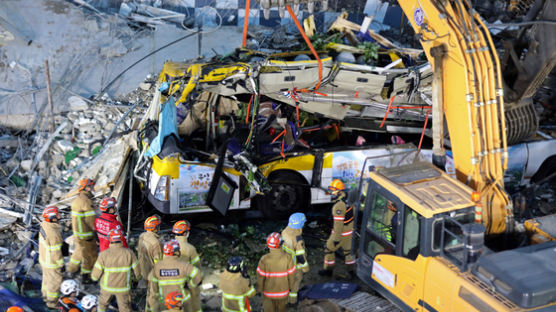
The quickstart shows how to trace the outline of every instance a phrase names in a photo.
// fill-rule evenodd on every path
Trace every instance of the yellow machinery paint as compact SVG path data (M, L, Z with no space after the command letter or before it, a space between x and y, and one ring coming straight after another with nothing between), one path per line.
M315 158L315 156L311 154L307 154L305 155L289 157L285 159L278 159L274 161L258 166L264 176L267 176L274 171L279 170L307 171L313 170ZM323 169L328 169L332 168L332 164L333 152L329 152L324 154L323 161Z
M373 263L370 278L380 286L374 286L379 292L402 308L421 311L530 311L548 307L556 307L556 302L529 309L523 309L479 279L468 269L463 270L442 255L423 256L421 248L419 254L413 259L395 252L379 251L370 259ZM363 194L372 196L376 193L391 194L388 198L394 204L402 203L404 213L409 208L419 216L420 228L428 219L432 225L444 215L466 210L466 212L476 204L471 200L471 189L430 164L417 163L400 168L378 169L369 173L368 180L375 184ZM367 231L373 221L371 212L374 204L370 197L365 202L365 210L360 235L362 242L367 242ZM397 227L403 227L403 233L396 243L403 248L407 241L406 225L398 223ZM365 258L366 252L364 247L359 250L359 265L370 260ZM433 253L436 239L433 233L429 238ZM496 278L496 285L504 287L504 282ZM360 270L359 277L365 280ZM421 247L427 244L419 241ZM364 271L367 275L370 271Z
M499 59L488 30L477 13L470 15L464 4L460 1L453 2L400 0L399 3L419 38L434 71L441 73L442 97L437 104L442 106L447 121L457 178L482 193L483 206L487 208L488 217L483 219L488 233L499 234L506 232L508 226L513 226L513 212L512 204L504 190L503 174L507 163L502 160L507 159L506 130L504 111L503 91ZM435 68L435 64L440 64L440 68Z

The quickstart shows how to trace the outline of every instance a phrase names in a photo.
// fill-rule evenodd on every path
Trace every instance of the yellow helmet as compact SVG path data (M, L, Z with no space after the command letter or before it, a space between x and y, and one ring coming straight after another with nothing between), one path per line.
M338 179L334 179L331 183L328 188L329 192L334 195L341 191L343 191L345 190L345 186L343 182L342 181Z

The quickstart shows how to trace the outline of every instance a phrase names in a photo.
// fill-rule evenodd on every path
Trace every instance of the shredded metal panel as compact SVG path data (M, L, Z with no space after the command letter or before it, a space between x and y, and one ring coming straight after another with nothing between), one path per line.
M340 306L348 311L357 312L394 312L401 311L395 305L391 303L387 300L377 296L374 296L368 293L364 292L356 292L354 295L347 299L330 299L330 301Z

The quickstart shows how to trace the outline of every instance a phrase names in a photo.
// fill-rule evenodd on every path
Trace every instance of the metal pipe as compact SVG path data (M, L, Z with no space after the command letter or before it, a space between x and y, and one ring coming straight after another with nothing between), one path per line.
M49 65L48 60L45 60L45 69L46 79L47 89L48 101L50 109L51 125L50 124L51 132L55 132L55 127L54 118L52 93L51 89L50 76Z
M129 162L130 160L129 171L129 193L128 202L127 231L126 238L128 242L130 237L131 229L132 206L133 185L133 156L131 156Z

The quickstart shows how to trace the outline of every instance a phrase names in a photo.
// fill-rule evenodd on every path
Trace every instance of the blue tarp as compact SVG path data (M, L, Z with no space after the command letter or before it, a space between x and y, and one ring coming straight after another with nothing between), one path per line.
M350 298L354 292L360 287L356 284L351 283L333 282L326 283L309 285L305 286L299 293L299 300L308 299L341 299Z
M151 157L151 158L160 153L165 138L173 133L177 138L178 136L176 110L176 106L173 98L171 96L170 99L163 104L162 105L162 109L159 115L159 121L158 134L152 142L149 147L144 156Z
M24 309L24 311L31 311L40 312L47 311L41 298L29 298L21 296L17 294L2 286L0 286L0 311L6 311L9 307L14 306L18 306Z

